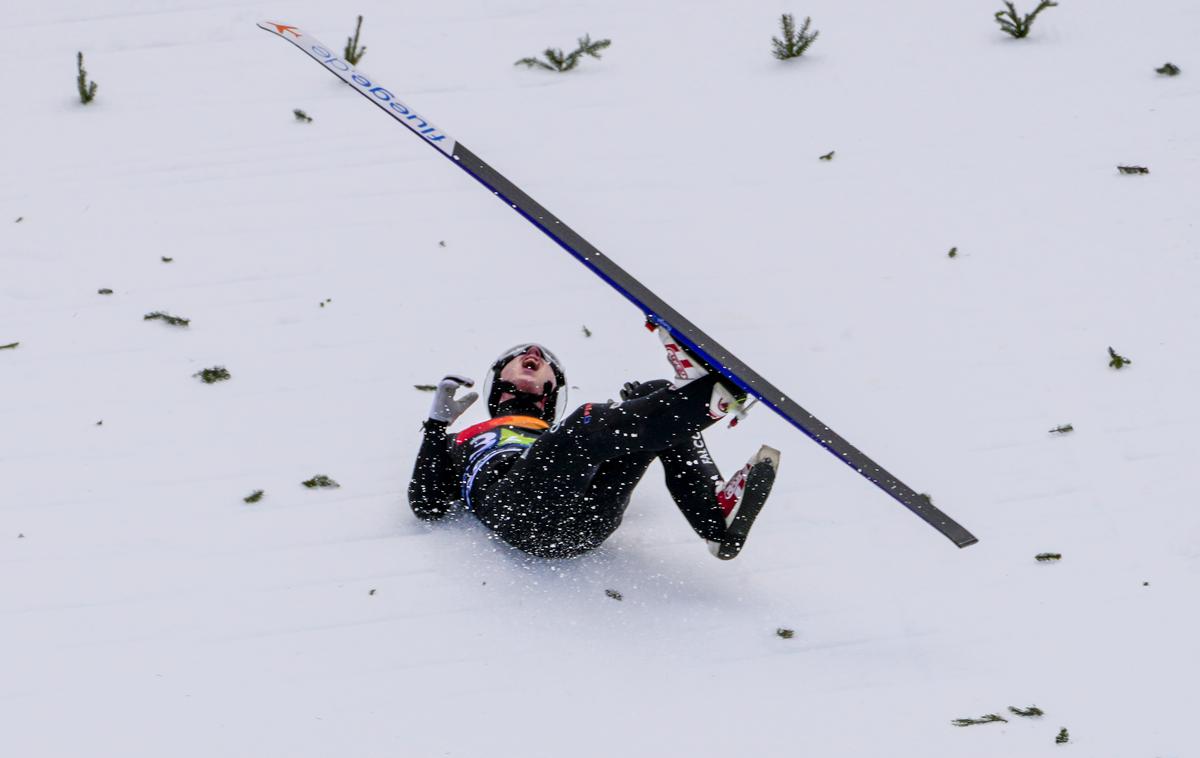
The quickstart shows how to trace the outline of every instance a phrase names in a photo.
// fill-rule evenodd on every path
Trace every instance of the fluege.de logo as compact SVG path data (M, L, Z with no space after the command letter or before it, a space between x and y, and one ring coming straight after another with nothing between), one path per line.
M342 78L384 103L405 121L416 132L430 141L435 143L446 139L446 135L399 101L386 89L373 83L347 63L319 44L311 44L309 48L312 54L328 67L336 71L348 74Z

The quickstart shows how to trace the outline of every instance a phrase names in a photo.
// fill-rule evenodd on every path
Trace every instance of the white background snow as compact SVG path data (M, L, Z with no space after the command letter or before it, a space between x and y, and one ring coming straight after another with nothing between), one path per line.
M1041 14L1027 40L1005 37L991 18L1001 3L924 0L902 4L677 2L291 3L204 0L64 0L6 5L0 84L0 344L21 343L0 353L0 752L13 756L1042 756L1185 758L1200 754L1194 724L1200 629L1200 512L1196 497L1200 151L1200 6L1186 0L1066 0ZM665 376L668 365L635 309L480 186L293 47L255 28L260 19L296 24L340 51L362 12L363 69L498 169L824 421L976 533L981 543L962 551L766 409L708 439L726 474L764 442L784 450L781 477L743 555L731 564L715 561L675 509L655 468L637 492L624 525L599 552L566 563L531 560L496 542L467 517L429 526L410 516L404 496L430 395L413 389L454 371L480 375L495 353L520 340L543 340L566 362L575 401L609 399L627 379ZM570 48L583 33L614 40L603 56L564 76L511 65L550 46ZM811 17L821 36L803 59L780 63L768 52L782 12ZM95 103L80 105L73 83L77 50L99 88ZM1010 722L955 729L950 720L997 712ZM193 320L185 330L142 318L157 309ZM191 375L221 364L233 380L208 386ZM342 488L308 491L299 482L323 472ZM1023 720L1004 709L1035 704L1047 715ZM1134 362L1120 371L1108 367L1110 345ZM1118 175L1117 164L1148 166L1149 176ZM1184 71L1172 79L1153 72L1169 59Z

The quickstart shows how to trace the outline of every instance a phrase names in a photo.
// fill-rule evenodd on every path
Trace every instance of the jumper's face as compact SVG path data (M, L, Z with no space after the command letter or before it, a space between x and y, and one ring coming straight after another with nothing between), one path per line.
M552 388L556 386L554 373L539 347L532 344L525 352L512 358L501 370L500 379L516 386L519 391L534 394L541 394L548 382ZM510 393L503 393L502 400L510 397Z

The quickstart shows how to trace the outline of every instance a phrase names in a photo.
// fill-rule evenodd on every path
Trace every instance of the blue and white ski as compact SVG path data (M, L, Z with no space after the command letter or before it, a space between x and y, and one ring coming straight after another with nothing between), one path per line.
M964 548L978 541L976 537L913 490L869 458L698 328L501 174L413 108L402 102L395 94L339 57L328 47L293 25L262 21L257 26L291 42L458 166L525 218L640 309L649 323L661 327L677 339L686 349L767 406L959 546Z

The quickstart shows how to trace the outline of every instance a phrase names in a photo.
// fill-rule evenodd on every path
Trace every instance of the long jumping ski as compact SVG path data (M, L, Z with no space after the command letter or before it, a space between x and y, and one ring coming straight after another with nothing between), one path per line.
M649 323L663 329L715 370L767 406L962 548L977 542L977 538L930 502L869 458L698 328L492 167L415 110L400 101L396 95L339 57L329 48L295 26L263 21L257 26L291 42L438 151L515 210L640 309Z

